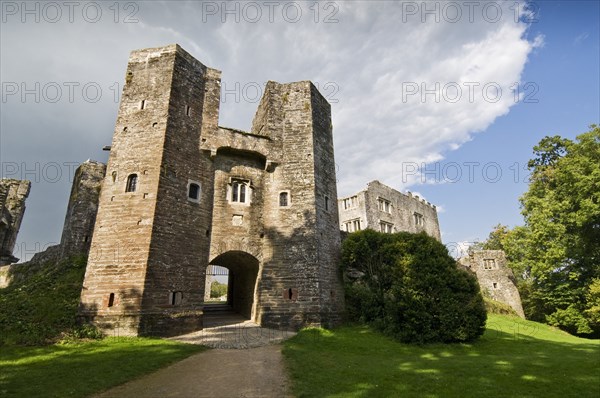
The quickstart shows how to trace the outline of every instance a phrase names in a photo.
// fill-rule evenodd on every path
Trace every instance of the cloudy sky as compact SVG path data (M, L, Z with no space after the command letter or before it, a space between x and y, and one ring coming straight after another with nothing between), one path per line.
M339 196L348 195L364 188L367 182L376 179L401 190L416 192L439 207L443 241L449 245L485 239L494 224L520 225L518 198L527 188L526 164L533 146L544 136L558 134L571 138L587 130L588 124L600 122L599 1L455 1L402 2L388 1L143 2L2 2L1 39L1 105L0 158L2 177L30 179L33 184L15 254L26 261L36 250L59 241L74 167L89 158L105 162L108 154L100 149L111 142L129 51L177 43L206 65L223 71L220 125L248 130L264 85L269 79L281 82L312 80L332 105Z

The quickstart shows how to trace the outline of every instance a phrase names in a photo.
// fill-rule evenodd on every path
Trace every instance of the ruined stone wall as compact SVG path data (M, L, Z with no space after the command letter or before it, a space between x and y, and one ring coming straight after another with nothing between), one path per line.
M504 251L500 250L481 250L471 252L468 258L462 259L461 263L476 274L480 286L484 295L488 296L494 300L507 304L514 309L519 316L525 318L520 297L512 271L507 265L507 261Z
M61 248L61 257L65 258L71 255L80 254L87 255L91 242L97 211L102 180L104 179L107 166L99 162L88 160L79 166L75 174L70 195L60 244Z
M13 255L13 251L22 220L25 210L25 202L29 194L31 185L30 181L10 179L0 179L0 265L6 265L19 261Z
M339 200L338 204L340 208L340 229L346 231L346 223L360 218L361 229L368 228L378 231L391 232L385 229L388 225L392 232L404 231L413 233L424 232L441 241L441 234L435 205L432 205L424 200L410 193L404 194L377 181L373 181L367 184L367 189L356 194ZM356 198L357 206L346 209L344 199L351 199L354 195ZM390 205L382 205L380 201L388 202Z
M79 166L75 174L67 207L62 236L60 244L49 246L46 250L36 253L29 261L0 268L0 287L6 287L10 282L16 268L37 267L50 263L55 263L74 255L88 255L97 211L101 184L105 174L105 164L89 160Z

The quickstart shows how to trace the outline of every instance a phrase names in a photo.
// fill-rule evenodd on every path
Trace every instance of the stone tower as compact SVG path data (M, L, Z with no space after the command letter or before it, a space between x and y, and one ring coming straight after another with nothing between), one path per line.
M339 245L337 199L330 107L311 82L283 84L268 82L250 133L218 126L220 95L220 72L205 66L176 45L140 50L131 53L105 179L102 186L99 206L81 298L80 316L108 332L126 334L171 335L201 329L207 265L218 265L229 269L229 304L238 312L265 326L294 329L307 324L325 325L338 322L343 306L343 295L337 272Z

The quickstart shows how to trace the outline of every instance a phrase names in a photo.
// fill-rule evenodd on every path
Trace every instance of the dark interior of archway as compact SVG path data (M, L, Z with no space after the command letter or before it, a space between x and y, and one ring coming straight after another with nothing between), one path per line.
M228 292L228 304L237 312L247 318L252 318L252 309L254 297L254 293L259 266L258 260L253 256L247 253L239 251L230 251L216 257L211 263L229 269Z

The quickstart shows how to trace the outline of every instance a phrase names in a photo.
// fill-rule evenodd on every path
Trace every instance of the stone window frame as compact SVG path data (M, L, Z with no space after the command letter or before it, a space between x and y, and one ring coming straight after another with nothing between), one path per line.
M390 234L394 232L394 224L380 220L379 225L380 223L380 232L384 233L388 233Z
M416 212L413 213L413 217L416 226L424 226L425 224L425 218L423 214Z
M391 205L391 201L382 197L378 197L377 200L378 204L378 208L379 210L389 214L391 214L391 210L392 206Z
M126 193L135 193L138 189L140 183L139 178L139 173L135 172L131 173L127 176L125 190Z
M291 198L291 192L288 190L282 190L284 191L280 191L278 195L278 206L282 208L287 208L291 207L292 203ZM282 205L282 195L284 195L285 193L286 199L286 204L284 205Z
M351 208L356 208L358 203L358 199L357 195L355 195L350 197L342 199L342 206L344 210L353 209Z
M299 293L297 288L284 288L282 291L282 295L284 300L287 301L297 301L299 296Z
M487 259L483 259L483 269L486 270L492 270L497 268L496 264L496 260L493 258L485 258Z
M110 308L114 306L115 304L115 293L113 292L112 291L109 295L107 302L107 308Z
M252 202L253 190L252 181L249 179L241 177L230 177L227 187L227 200L229 204L233 205L237 205L250 206ZM240 188L237 193L235 191L236 183ZM244 197L244 201L239 200L243 191ZM234 201L234 193L238 199Z
M190 202L199 204L201 202L202 192L202 186L201 182L189 179L188 178L187 189L186 188L187 196L187 200ZM190 197L192 184L198 186L198 191L197 198Z
M178 306L182 304L183 298L183 292L181 291L169 291L168 300L168 304L172 306Z
M344 230L347 232L356 232L361 230L362 228L361 218L356 218L354 219L348 220L343 223Z

